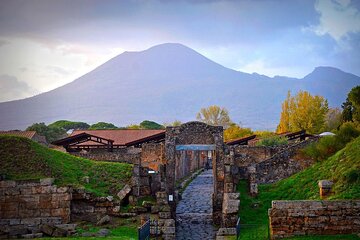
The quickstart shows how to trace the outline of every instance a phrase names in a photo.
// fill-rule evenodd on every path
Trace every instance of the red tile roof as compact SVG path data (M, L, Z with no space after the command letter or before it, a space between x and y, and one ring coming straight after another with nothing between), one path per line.
M132 142L153 136L161 133L165 133L165 130L147 130L143 129L139 130L129 129L123 129L119 130L118 129L114 130L76 130L72 132L70 136L73 136L82 133L87 133L91 135L98 136L102 138L109 139L114 141L113 145L118 145L123 146L127 144L128 143ZM87 145L87 143L86 142L79 144L82 145ZM97 144L94 142L90 143L93 144Z
M10 135L23 137L27 138L32 139L36 133L36 131L22 131L15 130L11 131L0 131L0 135Z

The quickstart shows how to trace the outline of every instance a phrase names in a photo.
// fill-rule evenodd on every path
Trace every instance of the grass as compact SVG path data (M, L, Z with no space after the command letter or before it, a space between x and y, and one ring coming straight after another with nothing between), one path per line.
M99 196L115 195L118 191L122 189L125 184L129 182L132 174L132 165L123 163L100 162L77 157L47 148L37 143L25 138L10 136L0 136L0 174L5 175L7 179L13 180L36 179L48 177L55 177L55 185L62 186L68 185L78 187L83 187L89 191L94 193ZM83 183L83 178L88 175L91 181L87 184Z
M360 199L360 137L351 142L343 149L339 151L331 157L324 161L318 162L306 169L288 178L273 184L267 184L259 185L259 195L254 198L248 195L248 187L246 181L240 181L237 190L241 193L240 200L241 201L239 214L241 218L241 224L256 224L258 229L253 231L261 231L262 226L268 226L268 210L271 206L271 200L288 200L319 199L319 195L318 180L327 179L334 181L333 190L333 195L328 199ZM344 236L334 236L325 238L321 236L302 237L292 238L290 239L315 239L360 239L353 235L348 235ZM244 230L244 234L249 233L254 230ZM243 239L252 239L244 237Z

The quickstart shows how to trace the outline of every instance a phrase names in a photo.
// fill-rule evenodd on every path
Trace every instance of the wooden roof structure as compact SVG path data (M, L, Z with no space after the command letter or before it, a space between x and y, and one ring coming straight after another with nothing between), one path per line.
M124 129L118 129L114 130L78 130L74 131L69 137L52 142L55 145L62 146L68 151L74 151L82 149L100 149L102 148L111 151L115 148L120 148L132 146L139 146L146 142L155 142L164 141L165 137L165 130L142 130Z

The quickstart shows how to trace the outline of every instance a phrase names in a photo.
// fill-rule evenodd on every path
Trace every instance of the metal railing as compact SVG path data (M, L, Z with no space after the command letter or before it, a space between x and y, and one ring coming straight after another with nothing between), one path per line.
M146 221L143 225L138 228L138 240L150 240L150 219Z

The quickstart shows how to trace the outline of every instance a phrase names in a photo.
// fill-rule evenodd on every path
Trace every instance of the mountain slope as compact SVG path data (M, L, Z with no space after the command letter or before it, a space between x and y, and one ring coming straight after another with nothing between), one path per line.
M301 89L322 95L328 99L331 106L339 106L345 100L347 92L354 86L360 83L360 78L333 68L318 68L302 79L282 77L271 78L256 74L249 74L236 71L226 68L206 58L195 51L183 45L170 43L156 46L142 52L125 52L107 62L76 80L64 86L28 99L0 103L0 129L22 129L35 122L43 122L48 123L61 119L66 119L89 122L107 121L122 126L148 119L160 122L170 122L176 119L183 121L193 120L200 108L213 104L224 106L229 110L232 120L253 128L275 128L278 121L282 102L288 90L295 92Z

